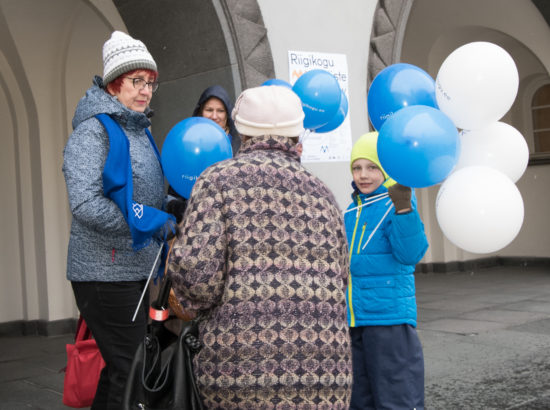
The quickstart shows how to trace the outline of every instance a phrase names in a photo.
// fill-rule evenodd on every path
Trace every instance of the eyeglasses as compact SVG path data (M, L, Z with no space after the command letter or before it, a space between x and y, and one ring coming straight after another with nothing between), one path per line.
M141 90L145 88L146 85L150 91L154 92L158 89L159 83L155 81L151 82L147 82L142 78L136 78L126 77L127 79L131 79L133 83L134 88Z

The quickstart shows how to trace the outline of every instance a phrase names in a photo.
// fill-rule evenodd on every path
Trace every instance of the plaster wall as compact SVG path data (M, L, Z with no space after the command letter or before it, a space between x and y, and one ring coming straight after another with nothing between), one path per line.
M271 46L276 77L289 82L288 69L288 50L346 54L349 73L349 109L353 142L361 135L369 131L366 95L368 51L373 17L377 1L373 0L349 0L344 3L313 0L294 1L290 0L273 1L267 0L260 0L259 3ZM349 162L336 162L307 163L306 167L325 182L333 192L341 208L345 209L349 203L351 191L351 175L349 169Z
M64 0L41 2L29 0L13 1L1 0L0 10L6 22L2 50L9 53L0 65L0 82L6 86L0 88L1 116L5 125L2 142L3 167L7 168L2 181L2 209L6 211L2 223L2 277L4 285L0 291L0 323L19 319L52 321L74 316L76 312L73 295L65 276L66 253L70 226L70 218L64 181L61 169L63 148L72 128L70 124L76 103L90 85L93 74L101 74L101 46L112 30L113 24L89 2ZM99 2L103 12L117 12L106 2ZM111 19L118 28L125 29L116 13Z

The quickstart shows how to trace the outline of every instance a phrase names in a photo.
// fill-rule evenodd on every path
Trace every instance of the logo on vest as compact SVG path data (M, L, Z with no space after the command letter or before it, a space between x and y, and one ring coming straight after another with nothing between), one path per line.
M143 215L143 205L138 203L133 203L133 210L136 218L141 219Z

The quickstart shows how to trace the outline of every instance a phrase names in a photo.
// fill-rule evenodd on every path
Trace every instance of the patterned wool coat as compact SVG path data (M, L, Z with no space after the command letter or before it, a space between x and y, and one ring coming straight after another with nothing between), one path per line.
M348 272L348 251L342 215L329 189L301 165L293 143L286 137L262 136L245 141L237 156L208 168L197 180L181 227L183 231L175 243L169 261L169 272L176 295L185 309L204 311L209 317L200 325L200 338L204 346L194 361L199 388L206 408L241 409L348 409L352 379L351 354L346 315L345 289Z

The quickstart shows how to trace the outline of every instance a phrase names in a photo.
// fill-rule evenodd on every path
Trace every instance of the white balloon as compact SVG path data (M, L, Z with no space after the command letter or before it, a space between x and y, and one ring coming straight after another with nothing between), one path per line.
M529 155L528 147L525 139L519 131L514 127L502 122L495 122L485 127L477 130L464 130L459 134L460 144L460 153L453 172L466 167L475 165L486 166L493 168L507 175L514 183L518 181L525 171L528 165Z
M440 110L450 117L458 128L471 130L480 128L502 118L511 107L517 95L519 80L518 70L511 56L501 47L489 42L473 42L460 47L451 53L444 61L436 77L436 99Z
M505 174L492 168L484 166L471 166L459 170L451 174L443 183L438 193L436 201L436 214L439 225L447 238L458 247L470 252L483 254L497 251L508 245L518 234L522 226L524 215L524 207L521 195L517 187Z

